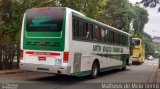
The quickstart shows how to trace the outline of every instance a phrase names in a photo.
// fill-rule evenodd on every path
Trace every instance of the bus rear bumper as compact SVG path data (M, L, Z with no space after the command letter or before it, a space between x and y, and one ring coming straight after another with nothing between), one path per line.
M53 65L49 65L37 64L25 63L21 63L19 64L20 68L20 69L24 70L33 71L44 72L58 74L70 75L71 73L71 66L65 66Z
M141 63L140 58L132 58L132 63L140 63L140 61Z

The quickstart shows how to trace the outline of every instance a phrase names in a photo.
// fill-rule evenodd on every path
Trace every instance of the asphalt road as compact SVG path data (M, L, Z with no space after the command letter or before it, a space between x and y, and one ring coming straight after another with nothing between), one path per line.
M107 84L117 83L118 85L114 85L114 87L121 89L125 87L121 85L118 84L122 83L124 84L127 83L155 83L155 72L157 68L158 64L158 62L157 60L153 61L148 61L146 60L143 64L139 65L135 65L127 66L127 68L125 71L117 70L110 71L102 73L95 79L90 79L90 76L81 77L65 76L56 76L53 74L49 74L37 72L32 72L20 73L14 74L0 75L0 89L100 89L104 88L106 89L110 89L111 85L107 85L107 87L103 86ZM139 89L142 86L138 86ZM130 89L129 87L125 89Z

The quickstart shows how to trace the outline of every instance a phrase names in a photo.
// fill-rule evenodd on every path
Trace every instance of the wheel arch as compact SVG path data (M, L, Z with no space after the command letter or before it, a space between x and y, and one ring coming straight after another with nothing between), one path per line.
M94 63L97 63L98 67L98 72L100 72L100 62L98 58L96 58L95 60L94 58L94 62L93 60L92 67Z
M125 60L128 66L130 65L129 58L128 58Z

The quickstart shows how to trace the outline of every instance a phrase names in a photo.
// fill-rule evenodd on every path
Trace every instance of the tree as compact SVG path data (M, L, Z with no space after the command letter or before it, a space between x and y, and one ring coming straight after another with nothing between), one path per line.
M40 7L55 6L55 0L45 0L41 1L37 0L0 0L0 30L1 28L0 33L0 69L11 69L13 66L13 58L15 55L16 49L17 49L16 47L19 43L20 37L21 21L22 23L23 13L27 10L25 9L36 7ZM17 61L19 61L18 59Z
M153 42L152 43L152 39L151 36L146 33L143 33L143 39L142 39L145 45L145 53L146 57L148 55L154 55L155 50L155 46Z
M143 35L144 30L143 32L143 30L145 25L148 21L149 19L148 18L148 14L146 10L138 6L135 6L134 8L136 15L134 18L133 22L134 34L135 35L136 34L141 35ZM141 34L141 33L142 33L143 34Z
M0 27L1 31L0 32L0 37L1 35L0 40L0 69L7 69L12 68L13 56L14 58L15 52L15 41L16 43L15 38L16 40L15 36L19 30L17 29L18 27L18 22L17 24L14 20L18 19L15 17L18 15L13 15L16 13L14 12L15 10L12 11L12 8L15 6L11 3L15 3L9 0L1 0L0 3L0 23L1 21Z
M109 0L60 0L60 6L68 7L78 11L84 14L89 17L94 19L98 19L99 16L104 5L106 5L103 3Z
M132 20L135 15L134 10L132 7L134 7L127 1L129 0L109 0L106 5L103 11L103 13L101 17L101 21L114 27L124 31L129 32L130 26L130 24Z
M142 4L144 5L142 6L149 7L153 8L157 6L157 4L160 4L160 0L140 0L142 1L135 3L138 4ZM158 9L159 13L160 11L160 6Z

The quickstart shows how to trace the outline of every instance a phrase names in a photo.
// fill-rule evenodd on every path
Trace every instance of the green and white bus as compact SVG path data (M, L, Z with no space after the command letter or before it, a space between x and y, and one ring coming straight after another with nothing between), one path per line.
M25 12L22 25L21 37L20 56L20 69L25 70L44 72L58 74L78 76L91 75L94 79L100 71L101 72L115 69L120 68L124 70L127 64L131 63L131 35L127 33L92 19L87 17L84 15L76 11L66 7L47 7L43 8L35 8L29 9Z

